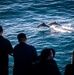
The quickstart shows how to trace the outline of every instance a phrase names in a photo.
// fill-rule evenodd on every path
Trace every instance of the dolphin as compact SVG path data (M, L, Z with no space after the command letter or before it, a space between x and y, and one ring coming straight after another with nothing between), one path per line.
M52 22L47 25L61 25L56 22Z
M50 27L44 23L40 24L36 27Z
M52 22L47 25L44 23L38 25L37 27L49 27L53 25L61 25L56 22Z

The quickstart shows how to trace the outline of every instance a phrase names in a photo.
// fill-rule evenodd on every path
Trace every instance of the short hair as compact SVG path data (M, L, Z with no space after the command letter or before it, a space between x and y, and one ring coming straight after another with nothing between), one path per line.
M17 36L19 42L25 41L27 38L26 39L26 34L22 33L19 33Z
M42 50L41 54L41 58L42 60L46 60L48 57L49 56L51 55L51 50L53 52L51 48L46 48Z
M3 32L3 29L1 25L0 28L0 32Z

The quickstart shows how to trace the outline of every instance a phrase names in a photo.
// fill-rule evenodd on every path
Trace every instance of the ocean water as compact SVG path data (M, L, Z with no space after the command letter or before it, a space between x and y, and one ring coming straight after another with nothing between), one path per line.
M59 67L60 71L62 75L64 74L65 66L69 63L71 63L71 54L74 49L74 0L0 0L0 25L3 26L4 30L3 36L10 40L13 47L18 43L17 38L17 34L22 32L25 33L26 33L28 39L27 43L31 45L35 46L36 50L37 48L38 56L42 50L42 49L46 48L46 47L55 49L56 53L55 58L54 58L56 61ZM44 27L37 28L38 24L44 23L43 22L47 24L55 21L59 24L61 25L57 26L51 26L50 28ZM9 64L11 66L15 65L14 64L13 57L9 56L10 59ZM9 75L13 75L12 74L13 71L11 67L9 70Z

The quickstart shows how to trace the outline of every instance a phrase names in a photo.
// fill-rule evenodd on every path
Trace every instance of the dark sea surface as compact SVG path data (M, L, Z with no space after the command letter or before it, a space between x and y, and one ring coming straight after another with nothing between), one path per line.
M59 67L61 74L63 75L65 68L64 68L66 64L71 63L71 54L74 48L74 0L0 0L0 25L3 26L4 30L4 34L3 32L4 37L5 37L10 40L13 47L17 44L18 44L17 38L17 34L22 32L25 33L26 33L28 39L27 43L31 45L35 46L36 50L37 48L38 55L39 55L42 49L46 48L46 47L55 49L56 53L55 58L54 58L56 61ZM49 28L45 27L43 27L37 28L38 24L44 23L43 22L47 24L55 21L61 25L59 26L53 26ZM10 60L9 65L12 66L14 65L13 61L13 57L10 56ZM12 69L9 69L9 75L12 75Z

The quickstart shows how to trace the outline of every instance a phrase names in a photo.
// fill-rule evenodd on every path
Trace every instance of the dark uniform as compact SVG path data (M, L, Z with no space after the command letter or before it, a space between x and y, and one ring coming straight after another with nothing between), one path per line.
M55 60L51 59L53 60L50 60L40 61L34 64L33 63L32 71L32 75L61 75L61 74Z
M12 46L9 40L6 39L2 36L0 36L0 75L8 75L8 54L11 54L13 50L12 47Z
M65 71L64 75L74 75L74 64L68 64L67 66L66 64Z
M34 47L27 44L23 42L20 42L19 44L14 47L14 66L13 75L27 75L31 74L31 69L32 63L34 63L36 61L37 55L36 49Z

